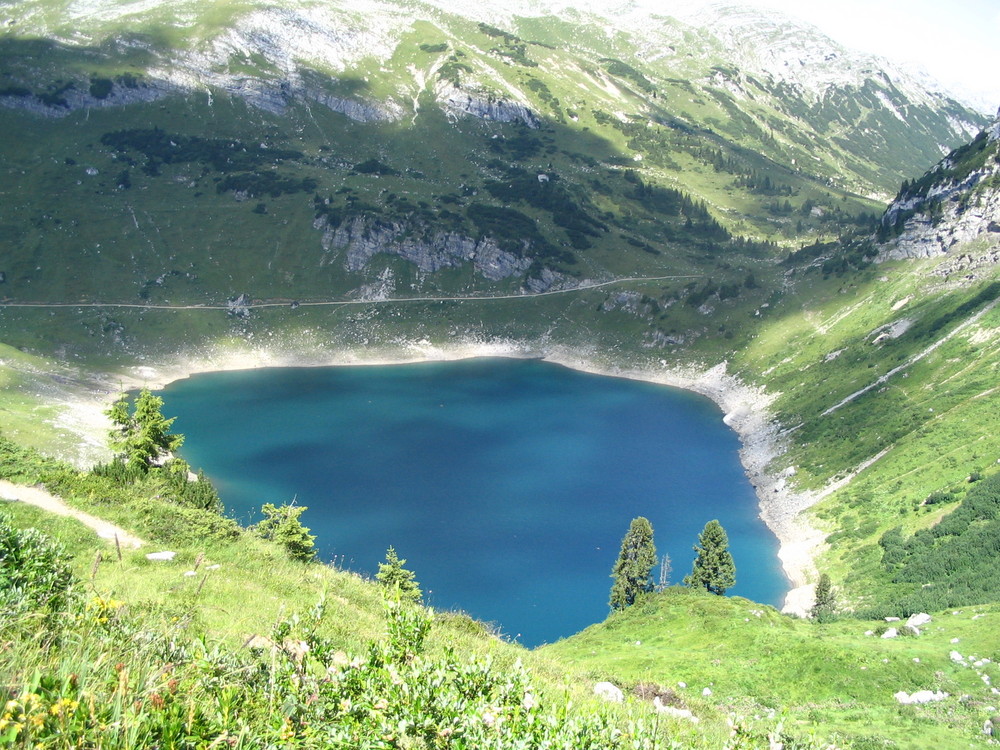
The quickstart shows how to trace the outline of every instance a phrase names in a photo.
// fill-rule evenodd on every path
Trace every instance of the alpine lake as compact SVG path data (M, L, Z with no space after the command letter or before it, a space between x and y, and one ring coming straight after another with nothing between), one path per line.
M738 584L728 593L779 606L788 586L777 559L778 541L758 517L757 499L738 459L739 440L710 400L688 392L639 381L589 374L539 360L481 358L402 365L277 368L205 373L174 382L160 393L176 430L187 436L180 455L215 482L228 513L245 525L257 521L262 503L307 505L300 521L312 529L322 561L373 576L391 544L414 572L430 607L462 610L531 648L572 634L607 617L612 568L632 517L645 516L652 522L658 555L669 554L674 584L690 571L698 536L707 521L718 518L728 533Z

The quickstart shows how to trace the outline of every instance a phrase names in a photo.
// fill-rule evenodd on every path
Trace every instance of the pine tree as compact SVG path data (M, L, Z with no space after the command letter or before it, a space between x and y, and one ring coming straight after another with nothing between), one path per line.
M415 578L415 573L404 568L405 559L399 559L394 547L390 546L386 551L386 563L380 563L376 579L379 583L388 589L391 595L398 595L400 599L408 600L417 603L421 601L422 593Z
M836 608L836 603L831 581L828 574L823 573L820 577L815 590L815 602L810 610L810 614L816 621L821 623L830 621L834 617Z
M262 506L262 513L266 517L252 528L258 535L281 545L292 559L305 562L315 559L315 536L310 534L310 529L302 525L299 517L309 506L297 506L293 504L277 506L271 503L267 503Z
M144 387L134 402L131 414L127 397L124 393L105 413L111 420L114 426L109 435L110 446L116 454L116 458L131 469L145 472L164 457L181 446L185 437L180 434L172 434L169 430L176 418L165 418L162 413L163 399L153 394Z
M623 539L619 556L613 568L611 576L615 579L611 591L609 605L614 610L622 609L633 604L640 593L651 591L653 586L650 577L650 572L657 562L652 526L647 518L639 517L632 520L628 531Z
M699 537L699 544L694 547L697 555L694 561L691 574L684 579L685 585L696 588L704 588L709 592L720 596L735 585L735 565L728 548L728 536L718 520L712 520L707 523Z

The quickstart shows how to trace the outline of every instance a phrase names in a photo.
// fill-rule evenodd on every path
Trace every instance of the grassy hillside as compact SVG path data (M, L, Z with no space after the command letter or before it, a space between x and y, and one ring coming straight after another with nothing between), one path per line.
M985 743L980 729L997 702L989 683L998 676L993 662L974 667L952 660L951 651L993 660L1000 643L988 620L999 615L996 604L940 613L916 635L885 639L878 637L892 624L847 619L825 624L790 618L770 608L741 598L728 599L675 587L653 596L564 641L541 648L543 654L582 669L591 679L612 679L629 689L644 685L647 691L665 693L674 705L690 706L698 716L736 708L758 716L779 717L785 730L796 736L814 736L841 747L967 747ZM942 691L950 697L940 702L921 705L901 705L894 696L899 690L911 694L920 690Z
M593 697L590 683L560 661L507 642L462 613L432 613L410 605L387 606L384 588L331 566L291 561L280 548L208 512L185 508L159 490L154 498L155 476L126 488L3 442L2 476L42 484L61 493L71 504L125 524L144 536L145 547L119 551L73 519L62 519L21 503L5 503L0 512L0 567L0 629L10 645L1 655L6 693L0 736L14 747L140 746L203 747L222 741L234 747L731 747L761 744L776 722L756 722L737 709L708 709L704 726L656 717L648 701L608 704ZM60 548L16 531L24 528L41 528ZM165 548L177 553L172 561L149 561L145 554ZM747 726L741 741L730 738L728 718ZM65 561L76 582L66 586Z
M788 747L926 747L968 747L990 710L998 642L991 620L1000 614L995 604L936 614L919 636L879 639L889 624L848 619L821 625L781 615L770 607L671 587L566 640L533 652L499 639L462 613L422 613L417 607L387 608L380 586L330 566L295 562L276 546L205 511L184 508L160 486L154 499L155 475L130 489L3 443L3 475L60 491L73 505L124 523L147 540L143 549L118 551L73 519L61 519L21 503L6 503L0 521L7 567L25 549L35 562L27 585L6 567L0 590L0 627L13 644L2 656L9 697L0 731L15 746L71 747L89 738L105 747L131 747L156 742L175 747L202 747L216 739L237 747L512 747L767 747L780 740ZM34 594L65 591L45 565L44 542L20 539L9 528L41 528L63 547L75 579L67 599L28 607ZM623 704L606 704L592 697L589 686L604 679L621 686L629 696ZM900 691L944 691L949 697L929 705L901 706L892 695ZM676 709L689 711L698 719L658 715L650 703L655 697ZM172 562L150 562L144 554L164 548L177 553Z

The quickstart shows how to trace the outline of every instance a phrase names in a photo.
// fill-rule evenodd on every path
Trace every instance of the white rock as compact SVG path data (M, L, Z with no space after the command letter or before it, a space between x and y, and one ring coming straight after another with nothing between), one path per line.
M698 723L699 719L690 710L678 708L661 703L659 696L653 699L653 705L657 712L679 719L686 719L694 723Z
M682 689L686 688L687 686L688 685L684 682L678 682L678 687Z
M189 570L182 574L186 577L189 577L196 576L197 572L194 570Z
M898 691L894 696L897 701L902 704L921 704L943 700L948 697L948 694L941 691L934 692L929 690L921 690L908 695L905 691Z
M960 639L956 637L954 638L952 638L950 642L952 644L956 644L960 642Z
M703 697L704 696L710 696L712 695L712 691L709 687L705 687L702 692Z
M931 622L932 618L929 614L925 613L912 614L907 620L905 625L915 628L921 627Z
M953 662L958 663L965 664L965 660L959 652L952 650L949 655L950 658Z
M900 621L901 618L897 617L886 617L884 618L886 622L896 622Z
M624 695L621 689L609 682L603 681L595 684L593 690L594 694L610 702L622 703L624 700Z
M176 552L170 551L162 551L160 552L150 553L146 554L146 559L153 561L172 561L176 555Z
M886 639L894 638L898 636L898 630L895 628L889 628L882 634L881 638Z
M874 635L874 631L872 630L868 630L863 634L866 636L872 636Z

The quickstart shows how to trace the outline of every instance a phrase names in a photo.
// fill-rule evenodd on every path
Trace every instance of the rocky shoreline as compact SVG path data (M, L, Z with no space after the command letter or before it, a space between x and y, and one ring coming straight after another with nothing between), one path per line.
M818 493L795 492L789 485L790 470L775 474L767 470L773 459L782 453L782 435L769 410L774 397L726 372L726 363L703 369L680 368L661 361L659 366L640 368L620 367L601 362L598 356L563 347L506 340L466 342L440 346L424 341L401 342L391 348L351 350L305 354L305 350L264 348L206 351L167 359L159 366L137 366L106 381L107 391L93 391L77 404L68 404L63 425L90 438L107 428L96 417L98 401L103 410L118 388L163 388L169 383L202 372L273 367L306 366L385 365L485 357L537 358L595 374L647 381L695 392L712 400L722 410L724 422L736 432L741 442L740 459L758 498L761 518L780 541L779 559L790 585L783 611L804 616L812 603L815 568L813 561L825 535L810 526L802 512L819 499Z

